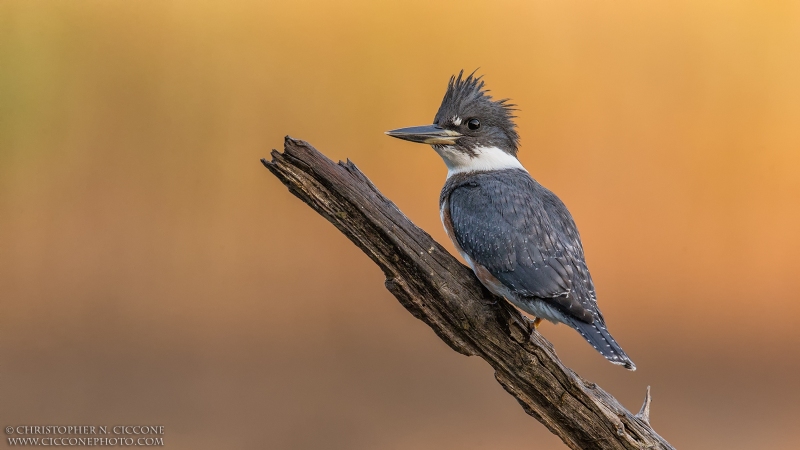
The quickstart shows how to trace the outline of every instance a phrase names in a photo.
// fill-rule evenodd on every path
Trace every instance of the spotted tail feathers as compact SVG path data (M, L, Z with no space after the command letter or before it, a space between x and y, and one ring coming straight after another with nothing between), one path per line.
M611 363L624 366L627 370L636 371L636 366L607 330L605 325L602 320L596 320L592 323L586 323L570 317L564 322L578 331L584 338L588 342Z

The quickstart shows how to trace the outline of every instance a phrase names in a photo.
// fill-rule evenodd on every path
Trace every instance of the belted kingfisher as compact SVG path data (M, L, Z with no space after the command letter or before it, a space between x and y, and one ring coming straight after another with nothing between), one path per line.
M609 333L597 304L595 289L586 263L578 230L567 208L557 196L534 180L517 158L519 139L513 117L514 106L506 99L494 101L484 88L482 79L471 74L464 79L462 71L450 79L446 93L432 125L403 128L385 132L390 136L414 142L429 144L443 159L448 169L447 179L440 196L440 214L445 230L456 248L484 286L493 293L503 297L522 310L536 317L533 325L538 326L543 318L555 323L564 323L575 329L610 362L635 371L635 365Z

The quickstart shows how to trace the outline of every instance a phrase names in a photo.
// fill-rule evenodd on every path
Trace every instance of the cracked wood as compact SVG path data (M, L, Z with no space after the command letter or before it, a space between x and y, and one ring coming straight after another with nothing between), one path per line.
M642 411L633 415L613 397L596 385L585 380L561 363L549 342L531 326L531 322L504 300L494 296L483 287L469 268L460 263L424 231L415 225L390 201L349 161L336 164L305 142L286 137L283 152L273 150L271 162L262 158L262 163L295 195L332 223L381 268L386 276L385 286L412 315L429 325L442 340L460 354L482 357L495 371L495 378L520 404L525 412L537 419L572 449L673 449L671 445L656 433L649 424L650 396L649 387Z

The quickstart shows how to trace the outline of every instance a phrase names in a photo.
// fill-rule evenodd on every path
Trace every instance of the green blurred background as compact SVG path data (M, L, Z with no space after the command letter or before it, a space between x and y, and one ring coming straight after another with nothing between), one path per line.
M638 410L647 385L653 386L652 424L679 449L796 449L800 440L800 333L796 324L800 310L800 3L793 1L362 1L6 1L0 7L0 425L165 425L167 446L178 449L459 449L565 448L505 393L483 361L455 354L385 291L381 272L332 226L287 192L258 162L288 134L308 141L334 159L351 158L410 218L452 250L438 219L438 193L447 171L432 149L384 137L383 130L431 122L452 72L479 68L493 93L519 104L520 157L534 177L561 196L576 218L609 327L640 368L634 374L607 363L571 329L545 324L541 329L567 365L612 393L631 410Z

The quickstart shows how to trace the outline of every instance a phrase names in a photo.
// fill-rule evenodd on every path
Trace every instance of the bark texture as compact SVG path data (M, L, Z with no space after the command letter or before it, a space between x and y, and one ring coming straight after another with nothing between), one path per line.
M531 322L503 299L489 293L468 268L459 262L425 232L416 226L349 161L336 164L305 142L286 137L283 152L273 150L271 162L262 158L262 163L295 195L332 223L379 266L386 276L385 286L412 315L428 324L438 336L457 352L470 356L479 356L494 368L497 381L516 398L526 412L538 420L572 449L673 449L671 445L654 431L649 423L650 393L648 388L645 404L638 414L632 414L613 397L594 384L583 379L560 362L550 342L533 329Z

